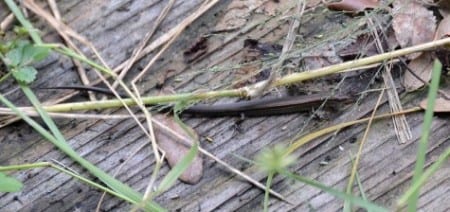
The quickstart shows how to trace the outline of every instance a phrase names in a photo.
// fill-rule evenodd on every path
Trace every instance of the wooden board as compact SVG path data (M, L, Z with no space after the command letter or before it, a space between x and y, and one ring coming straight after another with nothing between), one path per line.
M282 45L288 26L281 12L296 5L294 0L282 4L269 1L222 1L191 25L153 67L140 85L145 93L156 94L160 91L155 86L159 78L169 70L174 70L167 78L165 85L179 92L221 88L235 78L236 68L229 68L239 63L244 40L250 38ZM194 128L200 136L202 147L228 163L264 183L266 176L253 165L239 159L236 155L252 159L262 148L279 143L288 144L299 132L305 133L369 114L374 106L376 94L363 98L360 105L350 105L334 114L325 113L330 119L311 119L311 113L262 118L248 118L241 120L234 118L185 118L186 123ZM117 174L117 178L141 192L146 188L154 166L155 160L149 147L137 149L148 141L133 120L97 120L57 119L58 125L73 148L86 159L111 174ZM111 67L115 67L128 58L137 44L151 27L167 1L119 0L115 1L59 1L58 5L66 23L78 32L87 37L98 49ZM368 198L389 208L393 207L396 199L408 188L414 166L417 143L420 137L423 113L407 116L414 138L407 144L399 145L390 119L375 122L370 131L358 171L363 187ZM168 191L156 197L155 201L171 211L262 211L263 192L208 158L204 158L204 176L198 185L188 185L178 182ZM94 211L102 193L53 169L34 169L15 172L11 174L24 183L24 189L16 193L0 194L0 211ZM355 153L365 128L361 126L355 126L328 137L315 140L294 153L301 157L290 170L341 190L346 187L351 167L349 152ZM0 130L0 166L55 160L85 176L92 177L21 121ZM348 34L338 34L354 20L340 13L325 11L322 6L315 10L307 10L303 18L300 33L304 40L298 47L327 45L339 50L353 40ZM277 176L274 181L273 189L286 197L293 205L274 198L270 200L270 211L303 211L307 210L336 211L342 208L343 202L320 190ZM38 80L33 84L33 88L73 84L80 84L72 63L66 59L53 55L49 60L39 64ZM449 211L450 204L445 204L448 197L450 166L447 164L432 177L421 191L419 206L423 211ZM448 117L435 117L427 160L428 166L448 147ZM199 7L202 0L178 1L154 37L158 38L171 29ZM209 35L207 53L189 64L184 61L183 52L190 48L200 37ZM132 208L129 204L107 195L100 209L106 211L123 211ZM42 21L33 16L32 21L39 27L46 40L58 40L57 34ZM346 91L356 87L364 89L371 77L361 74L360 82L354 83L351 77L338 89ZM71 91L37 91L42 102L68 95ZM19 105L28 104L18 90L7 97ZM154 53L134 66L129 76L136 75ZM0 84L1 93L15 89L14 83ZM405 107L415 105L420 99L414 98L405 103ZM124 113L124 109L102 111L102 113ZM165 165L157 182L170 170ZM1 18L6 14L6 6L1 4ZM320 36L335 34L328 42ZM86 100L83 96L77 95L72 101ZM387 112L388 107L384 104L380 110ZM90 71L89 75L93 80L95 75ZM124 168L117 169L126 160ZM311 1L309 6L313 7L315 2Z

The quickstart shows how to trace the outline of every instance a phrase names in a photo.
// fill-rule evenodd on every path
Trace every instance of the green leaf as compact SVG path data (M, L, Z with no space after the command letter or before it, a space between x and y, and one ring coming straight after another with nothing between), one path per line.
M25 67L21 67L12 70L12 73L15 79L23 83L29 84L35 80L37 72L36 69L30 66L23 66Z
M18 48L15 48L6 53L5 58L5 62L7 66L13 67L17 67L20 63L22 59L22 49Z
M30 63L40 61L46 58L48 55L50 51L49 47L38 46L29 44L27 45L25 45L22 51L22 59L20 63L22 65L29 65Z
M3 173L1 171L0 173L0 192L16 192L20 190L23 186L21 182L11 177L9 177Z
M31 44L26 40L19 40L8 47L10 48L13 47L10 51L6 53L5 60L8 66L13 67L22 66L26 66L34 62L40 61L46 58L50 51L50 46L40 46ZM3 49L7 48L8 46L4 46Z

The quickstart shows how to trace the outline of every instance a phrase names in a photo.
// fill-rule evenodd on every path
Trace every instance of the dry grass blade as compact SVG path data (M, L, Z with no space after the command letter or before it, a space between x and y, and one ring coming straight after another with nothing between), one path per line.
M217 3L220 1L218 0L211 0L210 2L206 1L204 3L200 8L191 15L183 20L183 22L181 23L176 27L167 33L161 38L159 39L163 39L166 38L166 44L162 48L152 59L144 68L139 75L135 77L132 81L133 86L135 85L137 81L143 77L148 70L159 57L173 42L181 33L184 29L199 17L211 8ZM145 49L153 49L149 47L155 46L159 43L158 40L154 42L149 46ZM144 49L142 53L147 54L148 52Z
M23 2L25 6L39 16L43 18L53 27L57 30L59 31L63 31L65 35L72 37L85 45L91 49L91 50L97 58L102 64L105 67L110 70L110 68L109 67L95 47L89 40L75 31L65 24L57 20L38 5L32 0L27 0ZM77 52L83 56L84 56L81 52Z
M382 91L379 95L379 97L376 103L368 122L366 129L359 145L358 153L356 154L356 158L354 161L349 179L346 190L346 193L351 195L354 182L357 172L358 167L362 153L363 148L364 144L367 140L368 134L371 128L375 115L383 97L385 89L382 89ZM350 207L349 202L345 202L344 207L345 208L349 209Z
M153 35L159 25L168 13L171 8L172 8L173 4L176 1L172 0L165 7L156 21L152 29L146 34L144 38L139 45L138 48L133 51L133 53L132 57L127 60L124 67L114 83L113 82L112 88L116 88L119 83L119 81L123 79L123 78L131 67L141 54L142 50L145 46L145 45L150 39ZM117 175L131 157L132 156L134 155L144 147L144 145L141 145L141 146L131 153L129 157L115 170L115 172L114 176ZM106 194L106 192L104 192L101 197L97 205L96 210L96 211L100 211L101 205L103 201ZM145 115L142 116L145 117Z
M280 71L284 62L286 59L286 55L292 48L296 39L298 29L300 25L300 21L303 14L305 10L306 5L306 1L302 0L299 0L296 8L292 23L290 25L288 33L284 42L281 54L277 62L272 67L268 79L263 83L259 85L261 86L256 87L252 90L247 91L249 97L254 97L262 95L267 89L271 87L277 75Z
M401 115L392 117L395 131L398 140L400 144L407 143L412 137L412 133L408 123L406 119L405 115ZM401 103L396 89L388 89L387 92L388 96L388 100L391 110L391 112L395 113L404 110ZM382 73L383 80L387 88L394 88L396 87L395 83L391 74L391 69L394 63L384 63L384 70ZM383 53L385 52L379 35L376 29L373 33L375 37L376 45L379 52ZM369 19L369 23L372 27L376 25L372 19ZM377 21L378 29L382 29L381 25Z
M125 67L123 68L115 82L113 83L113 87L116 88L119 83L118 84L118 80L122 80L123 78L136 61L138 59L142 52L146 44L150 39L153 35L160 24L164 19L165 18L172 7L175 1L176 0L170 0L169 2L160 14L154 24L152 28L145 36L138 46L133 52L132 56L125 63Z
M32 11L42 17L51 25L58 30L64 31L64 34L71 36L90 48L101 62L106 69L110 70L106 63L102 58L94 46L85 38L67 26L63 23L59 22L44 10L36 4L32 0L24 1L25 6ZM98 72L98 70L94 69L95 72L98 76L111 90L118 98L129 113L133 116L133 113L120 97L103 75ZM149 134L145 128L135 116L134 119L138 125L143 131L150 139L150 140L154 141L154 136L150 126ZM132 94L131 96L135 102L140 102ZM147 109L143 108L144 115ZM156 145L153 145L156 153ZM81 58L85 57L81 53ZM125 86L124 89L130 91ZM158 162L162 160L158 157ZM147 117L149 117L147 113ZM152 122L147 122L150 123Z
M96 114L76 113L55 113L49 112L50 117L55 118L60 118L81 119L98 119L102 120L113 119L129 119L133 118L131 115L127 114L110 114L106 115L100 114ZM15 115L15 113L9 109L5 108L0 108L0 115ZM33 110L25 110L23 111L26 115L36 117L40 116ZM140 118L145 117L141 114L137 114L136 117Z
M77 68L78 73L80 77L81 81L84 85L89 85L90 83L85 70L81 63L77 60L73 59L72 61ZM55 28L59 34L64 40L66 44L68 46L79 54L82 54L81 50L72 42L66 32L66 31L62 30L59 28ZM51 9L56 21L59 22L58 25L62 25L63 24L61 21L61 16L56 3L54 0L48 0ZM89 97L91 101L93 101L97 100L93 92L88 92Z
M209 3L206 2L192 15L185 19L185 25L179 25L176 32L170 39L162 48L149 62L144 68L131 82L132 87L135 92L136 97L135 101L140 109L145 114L148 126L149 133L152 146L156 158L157 164L155 169L159 169L159 164L162 163L162 158L159 156L158 149L152 124L152 120L151 115L146 109L144 104L142 100L138 89L136 83L149 69L154 63L162 54L173 42L189 24L191 24L194 20L213 6L219 1L213 1ZM155 171L152 176L146 190L144 195L144 199L149 199L153 185L154 181L155 181L157 176Z

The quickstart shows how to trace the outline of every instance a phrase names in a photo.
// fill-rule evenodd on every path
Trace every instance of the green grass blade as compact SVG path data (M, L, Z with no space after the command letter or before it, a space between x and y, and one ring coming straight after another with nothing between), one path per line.
M70 171L66 169L48 162L40 162L36 163L30 164L25 164L6 166L0 166L0 175L2 171L23 170L27 169L42 168L52 168L64 173L77 179L84 183L85 183L93 187L108 193L131 203L137 204L137 203L125 196L119 193L115 192L110 189L81 176ZM0 185L2 184L2 180L0 176ZM0 190L1 192L1 187Z
M198 151L198 146L199 148L198 142L195 142L188 152L183 158L183 159L178 162L168 173L161 182L156 193L158 194L163 192L170 188L184 171L189 167L194 160L197 155Z
M424 117L424 121L423 125L421 138L419 143L415 168L411 186L413 187L417 184L419 179L422 176L425 162L426 152L428 144L428 140L431 128L433 117L435 102L437 95L442 67L442 64L437 60L435 60L434 63L432 77L427 99L428 99L427 106ZM416 211L420 188L417 189L411 196L408 202L408 211Z
M55 138L55 137L36 122L16 107L8 100L0 94L0 101L8 107L13 111L21 118L32 127L45 138L50 141L62 151L85 168L104 183L117 192L122 194L133 200L135 202L140 202L142 199L142 195L116 179L112 177L105 172L95 166L88 161L81 157L63 140L59 140ZM162 207L157 204L153 202L149 202L151 203L146 204L146 209L153 211L165 211Z
M425 184L426 180L431 176L446 162L448 162L448 158L450 157L450 148L448 148L444 153L440 155L437 161L432 165L418 178L416 183L412 185L411 186L403 195L398 201L397 205L399 208L404 206L411 197L414 194L418 191L423 184Z
M53 143L70 157L76 161L114 190L129 197L138 203L142 199L142 195L104 172L77 154L66 142L62 134L48 115L44 110L32 91L27 86L22 84L21 87L24 92L33 104L40 115L53 134L48 133L45 129L28 117L26 120L26 115L15 109L16 114L28 123L32 123L33 128L37 130L42 135ZM28 20L24 17L17 5L11 0L6 0L5 2L19 21L27 30L34 42L39 45L43 44L43 43L39 35ZM147 205L149 210L158 211L164 210L160 206L152 202ZM1 98L3 103L14 110L15 106L2 96Z
M340 198L353 204L364 208L371 211L378 212L387 212L388 210L382 207L370 202L354 196L346 194L346 193L326 186L314 180L298 175L292 173L287 171L282 171L281 174L290 178L301 182L311 186L315 187L328 193L336 197Z
M367 198L364 189L360 180L360 178L358 173L356 170L355 175L355 177L361 196L363 200L367 201ZM350 212L351 210L352 205L347 201L345 201L343 211L346 212ZM354 160L352 155L350 152L349 158L353 167L354 164ZM369 209L368 212L371 212ZM347 193L350 194L352 193Z
M3 2L5 2L17 19L27 30L30 35L30 36L35 43L38 44L42 44L42 40L37 32L37 31L28 20L24 17L19 8L15 3L13 0L6 0Z

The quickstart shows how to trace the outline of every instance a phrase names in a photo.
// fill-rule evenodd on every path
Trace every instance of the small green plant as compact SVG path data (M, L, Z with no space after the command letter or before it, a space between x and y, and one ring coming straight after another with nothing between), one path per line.
M291 165L295 162L295 158L291 155L286 154L287 150L284 146L280 145L276 145L272 148L267 148L263 150L257 155L255 159L256 163L260 168L262 170L269 174L266 183L265 195L264 200L264 211L268 211L269 193L270 188L273 178L276 173L280 173Z
M295 162L296 158L291 155L287 155L286 153L287 149L284 146L280 145L276 145L272 148L267 148L261 151L256 157L256 164L263 170L268 173L276 173L286 169L288 166Z
M34 81L37 74L37 70L31 65L36 62L40 61L46 58L50 51L49 47L34 45L25 40L15 40L17 41L10 42L1 46L2 55L0 54L1 58L12 74L15 79L21 83L28 84Z

